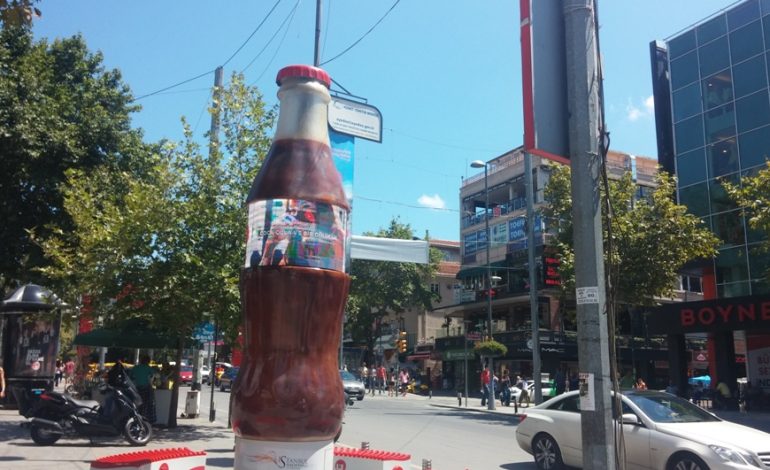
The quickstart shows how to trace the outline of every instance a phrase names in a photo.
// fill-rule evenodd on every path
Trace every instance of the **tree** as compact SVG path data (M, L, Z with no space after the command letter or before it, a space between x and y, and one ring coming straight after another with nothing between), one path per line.
M627 172L620 180L610 181L609 199L612 210L612 238L610 244L605 230L604 239L605 263L613 277L617 301L630 305L654 305L656 297L671 297L676 283L679 269L690 261L714 257L720 241L703 224L700 218L686 212L687 208L674 202L675 180L667 173L661 170L656 177L656 187L647 198L634 200L635 184ZM546 218L559 227L555 243L561 258L560 271L564 295L572 295L575 289L574 276L574 260L570 169L565 166L555 166L545 192L546 204L542 211ZM602 214L606 228L607 211L604 203ZM602 189L602 198L607 193Z
M5 27L11 27L30 24L33 17L41 17L42 13L38 8L34 6L40 0L0 0L0 23Z
M102 165L121 171L131 170L132 165L143 165L142 161L150 155L150 147L142 143L141 131L130 128L130 115L139 108L131 104L132 96L117 70L104 70L101 54L89 52L82 38L78 36L49 43L45 41L33 42L28 26L9 27L5 26L0 32L0 153L3 157L3 170L0 174L0 216L5 228L0 232L0 289L6 291L15 285L30 282L45 284L49 282L35 269L48 265L40 249L32 243L28 231L35 231L38 236L47 237L55 230L68 231L73 227L70 216L63 208L62 188L67 169L83 170L84 174Z
M411 307L430 309L433 301L437 299L437 294L431 293L428 283L437 270L441 255L436 249L430 249L430 263L426 265L411 263L387 262L356 259L352 261L351 273L352 279L347 308L347 326L355 342L365 344L370 355L374 350L375 334L379 334L374 326L380 324L387 315L401 313ZM409 240L413 239L413 232L409 224L403 224L394 218L386 229L380 229L376 234L368 233L364 235ZM372 358L366 358L370 364Z
M752 264L761 259L765 259L765 274L768 284L770 284L770 246L770 200L770 160L768 160L765 167L752 176L743 176L740 185L732 184L724 178L720 181L730 197L741 207L750 227L755 231L762 234L764 241L755 249L757 257L753 259Z

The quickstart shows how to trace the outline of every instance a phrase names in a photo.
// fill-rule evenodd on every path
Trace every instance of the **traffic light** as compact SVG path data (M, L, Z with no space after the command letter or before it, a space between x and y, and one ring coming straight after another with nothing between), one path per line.
M399 338L397 342L397 345L399 353L403 353L407 351L407 338L406 340L407 333L404 331L400 331L399 334Z

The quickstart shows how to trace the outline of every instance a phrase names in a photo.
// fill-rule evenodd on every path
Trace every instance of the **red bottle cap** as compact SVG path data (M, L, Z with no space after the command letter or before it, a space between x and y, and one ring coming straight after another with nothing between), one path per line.
M330 88L331 80L327 72L319 68L307 65L290 65L280 70L277 75L276 82L280 87L283 78L294 77L301 77L314 79L319 81L324 84L328 88Z

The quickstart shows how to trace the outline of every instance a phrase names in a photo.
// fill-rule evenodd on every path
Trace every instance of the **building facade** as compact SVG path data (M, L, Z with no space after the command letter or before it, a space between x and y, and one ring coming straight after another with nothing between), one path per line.
M691 266L702 278L705 299L721 299L768 295L770 291L766 273L770 265L770 254L758 248L768 235L752 230L740 209L727 196L721 182L740 184L742 178L752 175L764 167L770 151L770 1L748 0L721 11L666 40L651 42L651 55L659 160L664 169L677 176L677 194L679 203L688 207L689 212L700 217L722 241L717 258ZM710 333L709 356L712 376L751 374L751 351L766 350L770 353L770 340L763 332L749 333L745 331ZM739 361L719 366L722 372L716 370L715 357L735 357Z
M478 390L478 372L482 366L473 352L473 339L479 338L488 329L487 296L491 295L493 338L507 346L509 354L494 361L496 371L508 370L512 373L532 376L532 328L530 304L527 241L526 197L524 177L524 151L520 147L487 162L486 182L484 172L465 179L460 190L461 224L461 266L457 276L459 302L441 309L447 318L446 335L436 341L436 347L443 359L443 374L447 387L463 391L465 381L469 381L469 390ZM564 311L575 306L560 305L560 280L558 276L558 258L551 253L549 234L557 228L557 224L536 215L534 223L541 367L542 372L552 377L560 370L567 373L578 371L578 359L575 325L570 323ZM618 178L630 171L638 184L637 197L643 197L653 190L657 164L653 159L611 151L608 155L608 176ZM647 341L636 346L628 342L620 347L620 360L653 366L666 357L664 344ZM554 162L532 155L534 198L535 213L544 202L544 189L550 177ZM486 289L487 268L495 282L490 291ZM489 236L487 240L487 220L489 224Z

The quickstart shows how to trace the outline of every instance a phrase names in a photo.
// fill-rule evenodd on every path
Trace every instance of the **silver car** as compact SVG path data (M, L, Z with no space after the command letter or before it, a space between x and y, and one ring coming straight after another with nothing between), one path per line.
M627 468L634 469L696 470L735 469L753 470L770 468L770 434L751 428L723 420L686 400L664 392L654 391L629 391L622 394L621 422ZM582 452L580 398L577 390L556 397L528 410L516 429L516 439L521 448L534 456L538 469L558 469L582 466Z
M345 392L351 397L355 397L359 401L364 399L365 393L365 388L363 383L357 379L354 375L349 372L344 370L340 370L340 374Z

